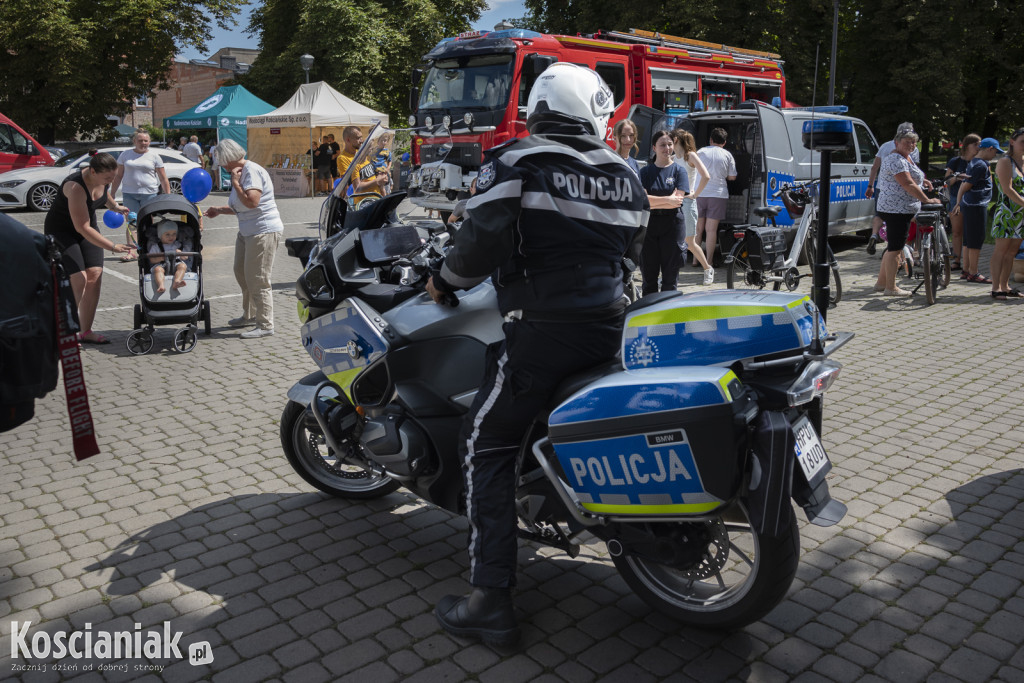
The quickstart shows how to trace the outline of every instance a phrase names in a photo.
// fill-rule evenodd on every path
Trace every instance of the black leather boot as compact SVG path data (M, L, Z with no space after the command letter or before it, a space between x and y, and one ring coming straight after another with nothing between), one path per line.
M461 597L449 595L442 598L435 609L435 615L443 628L448 632L459 637L480 639L489 645L500 647L507 647L515 644L520 639L520 631L514 615L510 589L488 588L475 587L468 596Z

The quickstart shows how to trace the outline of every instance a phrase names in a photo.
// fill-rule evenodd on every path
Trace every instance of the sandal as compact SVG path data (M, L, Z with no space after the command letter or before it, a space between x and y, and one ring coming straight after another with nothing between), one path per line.
M992 279L978 273L972 275L967 278L970 282L974 283L985 284L992 284Z
M120 262L125 263L131 262L136 260L136 255L133 251L129 253L124 255L120 258Z
M82 344L89 344L102 345L111 343L110 339L98 334L97 334L90 331L79 334L79 342ZM86 337L87 334L92 336Z
M951 271L955 271L962 270L962 267L960 261L952 261L950 269Z
M992 299L1004 301L1007 300L1007 296L1006 292L998 291L993 291L990 292Z
M1011 289L1003 293L1009 298L1024 298L1024 294L1019 290L1011 288Z

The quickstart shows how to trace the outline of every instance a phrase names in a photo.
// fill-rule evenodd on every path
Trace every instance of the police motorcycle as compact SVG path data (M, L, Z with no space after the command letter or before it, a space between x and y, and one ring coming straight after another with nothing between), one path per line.
M619 360L570 378L521 441L516 496L520 537L578 555L581 544L600 540L629 587L653 608L690 625L731 630L760 619L784 598L798 566L799 533L791 498L814 525L829 526L841 521L847 508L830 497L826 478L831 466L820 439L823 397L842 367L829 356L853 335L828 333L816 307L807 296L752 290L723 290L686 294L671 292L647 296L627 308ZM423 287L453 236L437 221L404 221L395 212L405 193L392 194L362 210L352 212L338 189L321 210L322 237L314 244L289 244L290 253L309 256L296 286L303 346L320 368L290 388L279 431L288 461L306 481L327 494L353 500L375 499L402 487L457 515L464 512L463 475L457 453L457 435L483 376L487 346L502 339L502 321L490 279L443 306L434 304ZM369 134L350 171L379 131Z

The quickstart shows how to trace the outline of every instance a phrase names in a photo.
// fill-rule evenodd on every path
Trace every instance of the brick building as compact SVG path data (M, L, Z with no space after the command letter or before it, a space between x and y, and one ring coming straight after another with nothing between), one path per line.
M161 126L163 118L172 116L196 105L208 97L227 81L237 75L247 72L251 63L259 55L259 50L244 48L222 48L207 60L173 61L167 78L169 89L156 91L149 97L141 97L136 100L131 111L122 118L110 117L113 124L121 123L134 127L146 124Z
M195 106L208 97L227 81L237 75L248 72L249 65L259 54L259 50L242 48L223 48L207 60L173 61L168 78L169 90L158 90L152 97L152 121L159 127L163 119Z

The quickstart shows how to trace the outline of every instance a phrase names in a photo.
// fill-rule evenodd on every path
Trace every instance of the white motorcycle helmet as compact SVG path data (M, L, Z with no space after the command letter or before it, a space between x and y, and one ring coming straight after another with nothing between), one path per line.
M548 67L538 78L529 95L527 110L527 127L531 128L534 123L545 121L571 121L584 124L593 134L603 138L611 115L614 110L614 98L611 91L600 76L594 70L571 63L559 62Z

